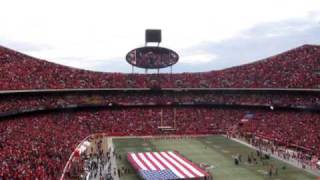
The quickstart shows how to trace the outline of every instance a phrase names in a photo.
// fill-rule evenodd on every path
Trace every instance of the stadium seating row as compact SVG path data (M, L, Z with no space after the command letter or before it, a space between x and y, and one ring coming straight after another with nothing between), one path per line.
M182 87L195 88L199 87L224 88L315 88L319 87L320 74L319 76L320 66L319 58L320 56L320 46L305 45L286 52L257 62L218 71L199 73L165 74L152 74L148 75L140 74L104 73L76 69L52 63L27 56L0 46L0 60L1 64L0 71L0 80L1 78L0 90L17 89L52 89L75 88L148 88L152 87L171 88L178 88Z
M259 93L234 93L204 92L200 93L188 92L162 92L161 94L157 94L150 92L132 92L128 94L127 92L102 93L92 93L88 92L80 94L75 93L71 94L55 93L32 95L6 95L0 98L0 113L17 112L22 112L30 110L45 109L52 109L71 106L74 105L80 106L85 105L108 105L109 103L113 103L121 105L148 105L152 104L157 105L162 105L194 103L208 103L234 105L275 106L286 107L314 107L320 105L320 95L315 93L306 95L307 94L279 94L271 93L273 94Z

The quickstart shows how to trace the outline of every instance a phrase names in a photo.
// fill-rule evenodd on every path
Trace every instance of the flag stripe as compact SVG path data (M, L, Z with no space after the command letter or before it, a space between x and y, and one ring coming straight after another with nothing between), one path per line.
M156 159L155 159L154 155L153 155L149 152L147 152L146 155L150 158L153 163L154 161L154 165L155 163L157 167L161 170L167 169Z
M169 160L171 159L169 159L160 152L159 151L159 155L169 164L171 164L169 165L176 169L179 173L183 175L185 178L189 176L178 167L173 163Z
M128 153L127 157L129 161L133 166L139 173L142 178L146 180L159 179L165 180L170 179L192 179L197 178L204 177L208 176L208 173L175 151L166 151L162 152L146 152Z
M203 170L191 162L187 159L183 157L178 153L174 153L176 156L185 161L194 168L198 171L202 173L203 174L205 175L203 176L208 176L208 173Z
M151 170L147 165L145 161L140 157L138 153L136 153L136 156L140 161L146 168L146 170Z
M154 155L162 162L171 170L180 178L185 178L185 177L182 172L178 170L174 167L166 160L158 153L156 152L154 152Z
M157 165L154 161L153 163L153 160L148 156L148 152L144 153L143 153L146 159L154 166L156 170L161 170Z
M132 158L136 163L142 170L147 170L147 169L144 165L138 158L136 155L137 154L131 153L131 156Z
M184 175L185 174L188 178L194 178L195 176L186 169L179 163L174 159L169 156L166 152L161 152L162 156L163 156L168 160L176 167L182 171Z
M128 153L127 157L128 159L129 160L136 170L142 169L136 164L136 163L133 159L131 155L131 153Z
M175 157L177 156L173 156L171 155L175 153L173 153L170 151L169 151L165 153L177 162L187 170L189 170L187 171L193 175L193 177L200 177L204 176L200 173L200 175L194 172L191 165L191 168L190 166L186 166L188 165L184 162L180 161Z
M149 169L150 170L151 169L152 170L156 170L156 169L149 161L145 156L144 153L138 153L138 155L143 162L145 162L145 163Z
M191 165L190 164L192 163L189 163L180 158L177 154L170 151L167 153L169 154L178 161L182 164L184 165L195 174L198 176L202 177L205 176L204 174L199 171L194 167Z
M158 158L157 157L154 153L155 152L151 153L151 155L155 160L157 162L165 169L169 169L169 167L168 167Z

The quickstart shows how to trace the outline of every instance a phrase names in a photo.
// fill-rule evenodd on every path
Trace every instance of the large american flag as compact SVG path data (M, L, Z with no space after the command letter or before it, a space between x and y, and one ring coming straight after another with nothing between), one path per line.
M203 170L187 159L181 156L178 152L172 151L166 151L162 152L134 152L136 153L131 152L126 155L129 161L138 172L143 179L148 180L154 180L189 179L203 179L209 175Z

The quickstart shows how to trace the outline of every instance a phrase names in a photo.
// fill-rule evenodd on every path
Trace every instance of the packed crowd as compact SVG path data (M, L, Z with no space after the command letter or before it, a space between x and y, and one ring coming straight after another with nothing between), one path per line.
M263 139L269 140L275 143L280 146L290 148L320 157L320 127L319 114L317 113L299 112L301 113L293 112L266 112L260 113L260 112L255 114L253 118L249 121L243 124L241 128L241 132L247 134L251 134L255 137L259 137Z
M83 139L89 135L95 133L105 133L118 136L129 135L160 135L168 133L171 134L225 134L229 128L239 123L246 114L245 110L218 109L210 108L125 108L127 109L101 110L85 110L76 112L70 111L55 113L46 113L34 115L17 117L8 119L1 122L0 131L0 178L6 179L10 177L20 179L37 177L41 179L55 179L61 175L62 170L75 146ZM320 155L319 136L320 123L318 122L319 114L302 113L294 112L283 112L281 113L256 110L253 118L242 127L241 132L245 133L247 132L254 133L258 136L272 140L287 146L305 149L305 152ZM166 132L165 129L160 129L164 126L171 127L170 132Z
M320 65L319 61L320 55L320 46L315 46L305 45L278 55L253 63L223 70L199 73L161 74L152 74L148 75L140 74L104 73L82 70L68 67L33 58L5 48L0 46L0 60L1 64L0 71L0 77L1 81L0 90L17 89L43 89L78 88L150 88L154 87L171 88L181 88L179 87L193 88L197 87L226 88L315 88L319 87L319 75Z
M166 133L173 134L224 134L227 130L241 122L246 113L244 109L233 110L229 109L199 108L169 108L152 107L148 108L128 108L40 113L7 118L0 121L0 179L57 179L61 174L62 170L70 155L79 141L93 133L105 133L113 135L158 135ZM108 73L101 73L71 68L36 59L5 48L0 46L0 90L25 89L103 88L148 88L152 87L173 88L187 87L248 88L318 88L320 80L320 47L306 45L255 63L222 70L202 73L165 74L155 75ZM72 105L84 105L88 104L105 105L112 103L126 105L198 103L293 106L318 106L320 101L319 95L313 94L308 95L258 94L199 93L189 92L151 94L139 93L118 92L113 94L72 94L4 95L0 98L0 112L21 111L36 109L57 108ZM308 154L320 156L320 129L319 114L303 112L290 112L260 111L256 110L253 117L248 121L241 123L240 132L244 134L251 134L277 143L283 146L295 148ZM170 132L160 128L165 126L171 128Z
M48 93L32 95L24 94L19 95L15 94L3 95L0 99L0 113L4 113L13 112L17 113L27 111L36 110L61 108L70 106L97 105L108 105L111 103L121 105L160 105L183 104L192 104L207 103L227 105L250 105L286 107L314 107L320 105L320 95L315 93L311 94L281 94L269 93L271 94L263 93L242 93L212 92L195 92L191 91L187 92L159 92L157 93L145 91L137 92L120 91L118 92L112 92L96 93L92 92L80 93Z
M162 134L162 131L157 128L162 125L173 126L172 119L173 110L167 109L154 108L144 109L137 109L133 109L88 111L42 114L12 118L1 122L0 131L0 178L9 179L9 178L28 179L33 179L37 177L41 179L57 179L61 174L63 168L76 145L87 136L94 133L106 133L114 135L149 135ZM202 133L217 133L224 129L230 124L241 116L242 112L230 112L230 118L225 118L221 119L228 111L221 110L199 109L196 111L190 108L176 109L176 131L173 133L182 134L187 133L191 134ZM162 121L161 116L166 119Z

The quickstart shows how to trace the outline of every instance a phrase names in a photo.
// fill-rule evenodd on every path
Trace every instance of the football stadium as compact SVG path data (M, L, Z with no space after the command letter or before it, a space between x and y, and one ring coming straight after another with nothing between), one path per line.
M19 2L15 1L2 2L6 6L0 14L0 180L30 179L41 180L166 180L180 179L215 180L315 180L320 179L320 44L319 28L320 16L320 5L318 1L302 2L281 1L257 3L250 0L244 0L239 4L205 1L192 1L184 3L169 1L162 3L142 1L100 2L34 2ZM236 19L229 22L229 16Z

